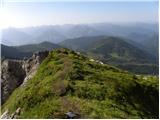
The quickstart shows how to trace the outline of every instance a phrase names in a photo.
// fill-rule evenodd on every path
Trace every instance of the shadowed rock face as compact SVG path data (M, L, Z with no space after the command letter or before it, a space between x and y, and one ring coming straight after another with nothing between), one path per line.
M1 92L2 90L1 94L2 100L1 98L2 102L2 105L7 98L8 98L12 91L16 88L21 84L23 83L23 79L24 79L26 75L25 71L22 67L23 62L22 61L12 60L4 60L2 63L1 70L2 68L1 83Z
M14 90L15 89L21 85L21 86L25 85L27 81L33 77L36 72L39 65L48 55L49 53L48 51L44 51L42 52L38 52L34 54L33 55L31 58L22 60L15 60L7 59L2 61L1 66L1 104L2 104L6 101L9 96Z

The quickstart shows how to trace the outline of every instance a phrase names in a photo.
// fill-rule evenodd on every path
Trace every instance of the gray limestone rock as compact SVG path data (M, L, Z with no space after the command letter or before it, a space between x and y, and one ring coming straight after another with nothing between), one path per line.
M6 101L9 96L17 87L21 86L25 86L25 85L29 79L30 79L34 76L36 72L38 67L44 59L48 56L49 52L50 51L41 51L43 52L38 52L34 54L33 55L31 58L22 60L16 60L6 59L1 62L1 104L2 104Z

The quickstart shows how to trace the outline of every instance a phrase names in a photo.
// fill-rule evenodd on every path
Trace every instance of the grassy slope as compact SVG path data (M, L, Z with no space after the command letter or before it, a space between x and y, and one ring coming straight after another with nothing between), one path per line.
M128 41L124 39L119 37L110 37L99 36L95 37L83 37L74 39L66 40L60 43L63 46L76 50L82 51L106 63L109 64L116 66L124 70L130 71L130 72L138 74L150 74L157 75L158 73L158 60L154 56L147 52L143 50L139 49L139 47L135 47L132 42L130 43L126 42Z
M109 57L114 58L116 58L115 62L117 63L118 61L122 61L126 63L126 62L133 63L131 62L140 63L149 63L147 62L151 63L153 62L154 64L154 58L153 56L130 44L126 42L122 39L117 37L108 37L108 38L96 41L97 42L94 42L92 46L88 51L90 51L90 52L104 55L104 58L105 56L107 60ZM110 60L113 62L114 60L115 59Z
M2 107L2 113L8 108L11 114L14 111L19 107L21 107L22 111L19 118L65 118L64 112L72 111L80 114L80 118L158 118L158 79L151 77L144 79L120 70L111 66L106 65L102 65L98 63L89 61L89 58L79 55L72 51L65 49L61 49L50 52L49 56L46 58L40 66L37 73L34 78L29 81L25 87L20 87L15 90L8 100Z

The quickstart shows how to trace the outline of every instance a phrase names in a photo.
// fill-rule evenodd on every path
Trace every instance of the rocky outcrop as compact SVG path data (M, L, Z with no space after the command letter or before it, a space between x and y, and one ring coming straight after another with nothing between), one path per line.
M23 69L25 70L26 74L26 76L22 84L22 86L24 86L28 80L32 78L35 74L40 63L48 56L49 52L48 51L44 51L42 52L38 52L34 54L33 55L32 57L28 59L23 61Z
M7 110L1 115L0 119L18 119L19 117L20 111L21 113L21 108L20 107L18 108L17 109L15 112L10 115L9 116L9 111Z
M4 102L9 96L15 88L16 88L23 83L24 77L25 79L26 74L25 70L22 68L23 62L18 60L4 60L1 65L1 73L2 71L1 76L1 101L3 105Z
M7 110L1 115L0 119L10 119L9 111Z
M18 109L17 107L17 110L13 113L11 114L10 118L13 119L17 119L19 117L21 110L20 106Z
M49 51L44 51L42 52L38 52L34 54L33 55L31 58L22 60L15 60L7 59L2 61L1 66L1 103L2 105L13 91L15 89L20 86L24 86L27 82L27 81L33 77L36 72L39 65L48 55L49 53Z

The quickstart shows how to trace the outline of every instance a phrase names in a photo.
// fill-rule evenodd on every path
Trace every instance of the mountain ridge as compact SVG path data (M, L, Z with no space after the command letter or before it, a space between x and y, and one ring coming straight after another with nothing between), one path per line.
M50 52L46 59L42 63L38 69L34 77L27 82L25 86L17 88L6 102L2 105L2 112L6 113L10 116L15 111L20 111L15 113L16 116L12 117L14 118L67 118L66 113L70 112L76 115L77 118L158 118L158 82L157 78L152 77L148 77L144 79L143 76L139 77L106 64L102 64L98 63L94 60L68 49L58 49Z
M19 46L8 46L1 44L1 52L2 58L13 59L22 59L31 57L34 53L41 51L46 51L46 50L50 51L50 50L59 48L62 47L58 45L47 41L43 42L35 44L31 44Z
M125 39L121 37L107 36L99 36L95 37L82 37L73 39L69 39L64 41L60 43L60 45L74 50L83 52L84 53L94 57L97 59L101 60L106 63L122 68L131 72L145 74L158 74L158 59L153 55L149 53L144 50L139 48L139 46L137 46L137 43L134 43L135 45L129 42ZM148 72L145 69L144 71L144 66L147 68ZM153 68L151 65L148 64L153 64ZM139 70L137 69L138 67L139 69ZM136 65L137 63L137 67ZM134 69L135 67L135 71Z

